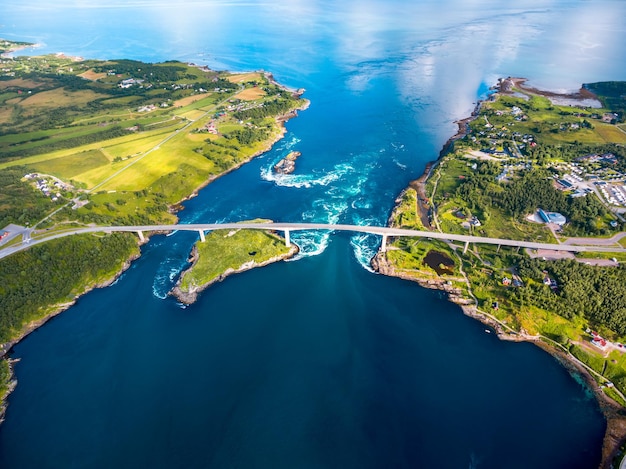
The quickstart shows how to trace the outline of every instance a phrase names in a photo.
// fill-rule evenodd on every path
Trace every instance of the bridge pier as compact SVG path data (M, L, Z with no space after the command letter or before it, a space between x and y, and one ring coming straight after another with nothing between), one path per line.
M290 234L290 230L285 229L284 232L285 243L286 247L291 247Z
M381 247L381 252L386 252L387 238L388 238L387 234L383 234L382 236Z
M204 230L198 230L200 236L201 242L205 242L206 240Z
M142 231L137 231L138 236L140 240L142 243L145 242L145 238Z
M464 255L466 253L469 246L469 241L466 241L464 245L463 252Z
M502 245L498 245L497 249L497 253L499 253L501 246Z

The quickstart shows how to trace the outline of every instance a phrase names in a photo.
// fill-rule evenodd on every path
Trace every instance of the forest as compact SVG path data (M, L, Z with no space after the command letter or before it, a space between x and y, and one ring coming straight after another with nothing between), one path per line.
M622 81L610 81L606 82L602 82L587 84L583 86L596 94L606 108L613 110L619 114L619 120L623 122L626 116L626 82Z
M42 244L0 260L0 277L3 281L0 285L0 343L6 342L20 333L25 323L40 318L42 310L46 310L53 305L73 301L76 296L83 292L77 286L110 278L138 248L134 235L117 233L101 237L82 235L68 237Z
M569 259L548 262L521 256L517 268L521 278L534 280L526 286L507 290L510 298L521 305L530 304L556 313L568 319L578 315L589 321L593 328L605 326L622 336L626 335L626 292L623 287L626 283L626 268L623 264L618 267L602 267L592 266ZM547 274L557 282L557 288L553 289L543 284L543 279Z
M456 190L456 196L466 201L471 210L488 213L492 206L500 208L509 216L518 218L526 214L532 213L539 208L549 211L559 212L566 216L573 229L582 234L599 234L604 232L605 228L599 228L595 219L606 215L606 209L596 197L590 195L586 197L572 198L554 187L549 172L541 168L523 171L518 178L506 183L497 184L495 177L501 170L499 165L489 162L480 162L473 173L467 176Z

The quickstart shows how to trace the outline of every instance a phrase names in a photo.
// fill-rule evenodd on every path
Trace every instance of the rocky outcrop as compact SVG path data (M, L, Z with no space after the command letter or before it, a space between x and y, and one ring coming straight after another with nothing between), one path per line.
M301 156L301 153L297 151L292 151L284 158L279 161L273 168L274 172L281 174L289 174L295 171L295 162L297 158Z

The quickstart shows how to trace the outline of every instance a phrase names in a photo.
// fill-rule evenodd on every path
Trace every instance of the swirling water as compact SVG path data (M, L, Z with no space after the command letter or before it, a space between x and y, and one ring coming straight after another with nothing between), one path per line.
M194 235L181 232L153 238L129 271L113 286L90 294L14 348L19 386L11 397L6 421L0 428L0 467L405 467L548 468L597 466L605 423L594 400L556 361L532 345L502 343L434 292L366 270L379 241L376 237L313 232L292 234L303 250L298 259L232 277L204 292L197 304L184 308L166 296L185 264ZM186 1L175 6L159 0L54 3L31 1L9 4L0 21L0 37L41 43L36 53L59 52L93 58L178 59L233 70L267 69L288 86L305 87L312 106L287 124L287 135L271 151L204 188L180 213L181 222L234 221L260 217L277 220L384 225L398 192L419 174L455 130L454 120L464 117L499 75L528 76L536 86L571 89L584 82L624 78L625 4L617 1L532 0L517 7L494 1L314 1L300 2ZM293 149L302 152L295 174L276 177L269 169L279 159Z

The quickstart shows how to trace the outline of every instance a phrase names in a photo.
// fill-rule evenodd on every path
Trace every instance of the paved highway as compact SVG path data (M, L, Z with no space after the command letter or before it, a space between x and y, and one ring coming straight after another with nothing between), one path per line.
M294 231L303 231L320 230L358 232L382 236L384 250L388 237L416 237L465 242L465 249L472 243L558 251L581 252L626 252L626 248L619 246L604 246L601 239L596 245L576 245L543 243L505 239L405 229L374 226L364 226L340 224L294 223L223 223L219 224L185 224L163 225L113 226L98 226L79 228L46 234L32 234L29 241L0 250L0 258L6 257L14 253L44 242L72 235L101 232L107 233L116 232L135 232L142 240L146 232L196 231L204 238L204 232L222 229L258 229L279 231L285 233L286 243L290 243L290 233Z

